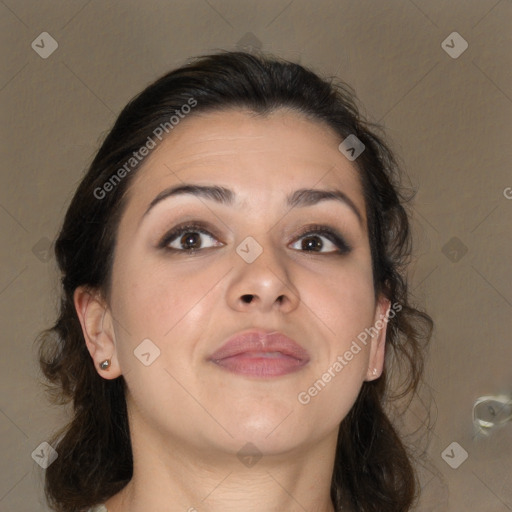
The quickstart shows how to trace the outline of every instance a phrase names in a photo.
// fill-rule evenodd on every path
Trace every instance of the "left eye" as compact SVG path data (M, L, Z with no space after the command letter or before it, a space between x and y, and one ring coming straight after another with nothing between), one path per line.
M342 253L346 253L350 251L350 249L344 241L336 235L329 232L325 233L319 232L310 232L302 235L297 239L291 247L295 249L307 252L331 253L335 252Z

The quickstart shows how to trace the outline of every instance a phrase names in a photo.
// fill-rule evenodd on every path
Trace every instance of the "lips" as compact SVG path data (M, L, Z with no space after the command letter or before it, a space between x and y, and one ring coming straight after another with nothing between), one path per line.
M209 360L218 366L233 373L257 377L271 377L285 375L299 370L309 362L310 358L308 352L292 339L276 331L252 330L239 333L232 337L210 356Z

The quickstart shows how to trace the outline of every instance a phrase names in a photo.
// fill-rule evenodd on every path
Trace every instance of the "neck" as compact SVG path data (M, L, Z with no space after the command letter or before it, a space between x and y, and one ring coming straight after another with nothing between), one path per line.
M132 439L134 470L132 479L122 491L106 502L108 512L145 512L152 509L161 512L240 512L253 512L264 510L286 512L300 512L312 510L319 512L335 512L329 495L335 454L336 433L314 445L283 454L264 454L260 459L238 458L237 453L201 449L184 445L183 440L174 442L167 437L164 441L143 435L143 430L132 429ZM143 439L143 444L137 441Z

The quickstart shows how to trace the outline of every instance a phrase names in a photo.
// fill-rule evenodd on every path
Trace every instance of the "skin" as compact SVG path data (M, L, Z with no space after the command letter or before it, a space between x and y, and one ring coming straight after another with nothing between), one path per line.
M329 494L338 426L353 405L363 382L381 376L385 347L385 327L305 406L296 399L300 391L307 391L350 347L356 336L384 316L390 301L374 294L364 198L356 167L337 150L341 140L329 127L284 108L264 117L238 110L189 115L149 156L131 184L127 207L120 221L109 297L80 287L75 293L75 305L91 357L101 378L112 379L122 375L127 383L127 401L134 458L134 477L124 489L106 502L109 512L182 511L334 511ZM297 341L309 352L310 360L300 371L279 377L261 379L232 374L206 359L236 332L256 327L277 330ZM194 255L157 248L160 241L171 228L190 219L209 223L216 232L201 237L204 248ZM151 201L165 188L184 183L229 187L237 196L232 206L188 194L165 199L144 215ZM347 204L329 199L307 207L287 207L285 196L301 187L342 190L360 211L362 223ZM323 235L313 235L314 241L324 243L319 253L302 248L299 230L312 222L336 228L352 249L344 255ZM246 263L235 250L248 235L254 238L264 251L253 263ZM149 366L143 365L133 352L148 337L161 353ZM250 441L264 456L249 468L236 455ZM100 370L98 364L107 358L113 360L109 370ZM241 300L248 293L254 297L250 303ZM181 234L171 246L180 247Z

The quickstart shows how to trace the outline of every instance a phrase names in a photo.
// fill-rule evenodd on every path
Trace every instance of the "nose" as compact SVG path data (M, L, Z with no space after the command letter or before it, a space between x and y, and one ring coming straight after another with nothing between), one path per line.
M289 275L290 271L284 262L285 255L278 254L270 247L263 247L263 251L257 259L249 263L236 254L234 255L236 263L234 271L231 275L231 280L227 295L229 306L236 311L245 312L255 312L266 313L276 311L283 313L288 313L296 309L300 303L300 298L298 290L294 285Z

